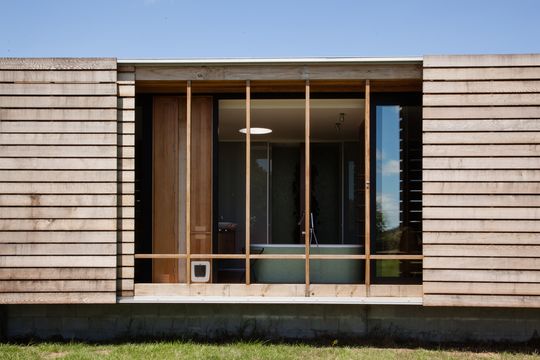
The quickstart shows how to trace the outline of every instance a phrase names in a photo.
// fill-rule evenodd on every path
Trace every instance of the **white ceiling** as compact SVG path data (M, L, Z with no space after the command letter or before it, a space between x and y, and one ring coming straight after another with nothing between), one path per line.
M358 140L364 117L364 99L311 99L310 104L311 141L349 141ZM305 99L259 99L251 101L251 127L262 127L272 129L272 133L267 135L251 135L251 141L288 142L303 142L305 129ZM244 141L245 135L237 131L245 127L245 100L219 100L219 141ZM336 124L340 122L340 113L345 113L344 120L338 132Z

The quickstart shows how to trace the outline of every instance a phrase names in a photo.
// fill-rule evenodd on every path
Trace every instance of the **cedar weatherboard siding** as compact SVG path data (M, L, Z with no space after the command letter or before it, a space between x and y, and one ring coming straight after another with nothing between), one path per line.
M424 58L423 115L424 168L423 172L424 306L491 306L540 307L540 195L540 55L488 55L484 56L428 56Z
M132 213L132 209L118 199L118 179L133 179L130 175L119 173L118 162L121 170L133 168L132 152L118 151L119 141L134 142L126 136L131 128L117 122L117 100L116 59L0 59L0 303L114 303L116 299L116 268L117 238L122 230L133 229L133 219L122 215ZM118 160L118 153L127 155Z

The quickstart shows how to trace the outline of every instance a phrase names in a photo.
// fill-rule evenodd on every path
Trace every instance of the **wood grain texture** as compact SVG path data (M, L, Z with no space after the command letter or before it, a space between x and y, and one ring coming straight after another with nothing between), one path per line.
M493 55L484 55L480 56L476 55L427 55L423 57L423 64L424 68L441 67L463 67L467 68L484 67L503 67L526 66L540 66L540 54L521 54L517 55L503 54L495 54Z
M431 94L465 94L488 93L492 94L503 93L536 93L540 92L540 81L536 80L512 80L508 81L504 80L500 80L496 81L454 81L450 82L444 81L434 81L424 82L423 87L424 93Z
M424 304L428 306L483 306L540 307L540 200L540 66L540 55L489 55L485 56L429 56L424 59L423 110L423 204Z
M0 58L0 70L26 70L30 71L43 70L116 70L117 67L116 58ZM111 71L115 73L117 71Z
M211 233L212 231L212 98L208 97L193 96L192 101L191 144L191 205L190 209L191 231L191 244L190 248L192 254L208 254L212 253Z
M180 143L179 137L182 108L180 98L175 96L155 96L153 103L153 172L152 176L153 196L152 247L152 253L178 253L179 243L179 234L180 230L178 226L179 210L179 180L180 172L179 165ZM170 260L152 261L152 276L153 282L160 283L166 282L175 283L179 281L179 265L177 260Z
M117 277L116 288L118 297L128 294L133 295L134 281L134 237L134 227L124 229L124 220L134 219L135 208L133 199L135 174L134 168L127 159L133 159L135 154L135 76L134 67L119 67L117 75L117 90L118 95L117 104L117 121L118 141L117 155L119 159L117 176L118 182L118 201L117 214L119 231L117 241L118 241L117 252L120 256L117 265Z
M133 183L134 149L119 151L118 143L133 147L133 126L128 123L118 125L116 59L0 59L0 293L0 303L114 303L116 294L117 242L119 238L132 239L134 210L125 204L133 204ZM126 181L125 193L119 193L119 183Z
M223 66L179 66L175 67L161 66L140 66L136 68L136 81L154 81L165 80L169 81L204 80L224 81L237 80L309 80L362 80L366 79L389 80L413 80L422 78L422 67L416 64L386 65L361 64L357 65L245 65Z

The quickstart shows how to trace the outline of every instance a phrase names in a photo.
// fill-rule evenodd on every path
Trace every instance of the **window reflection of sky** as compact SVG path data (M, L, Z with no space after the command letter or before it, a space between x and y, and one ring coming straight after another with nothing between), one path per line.
M377 106L376 111L376 195L377 210L382 211L387 230L399 226L400 171L400 146L399 131L400 125L399 121L400 113L399 106L390 105L392 106Z

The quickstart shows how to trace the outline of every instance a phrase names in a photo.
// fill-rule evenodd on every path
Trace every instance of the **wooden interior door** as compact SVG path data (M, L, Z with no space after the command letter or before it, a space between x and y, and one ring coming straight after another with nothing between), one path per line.
M185 252L185 196L186 132L185 99L177 96L155 96L153 100L153 175L152 186L153 190L152 249L154 254L176 254ZM186 282L186 268L184 259L159 259L152 262L152 280L156 283L167 283Z
M190 249L192 254L212 254L212 166L213 114L212 109L213 103L211 97L202 97L198 96L192 98L191 143L191 189L190 202L191 216L190 214L191 224L190 228L191 234L191 240Z

